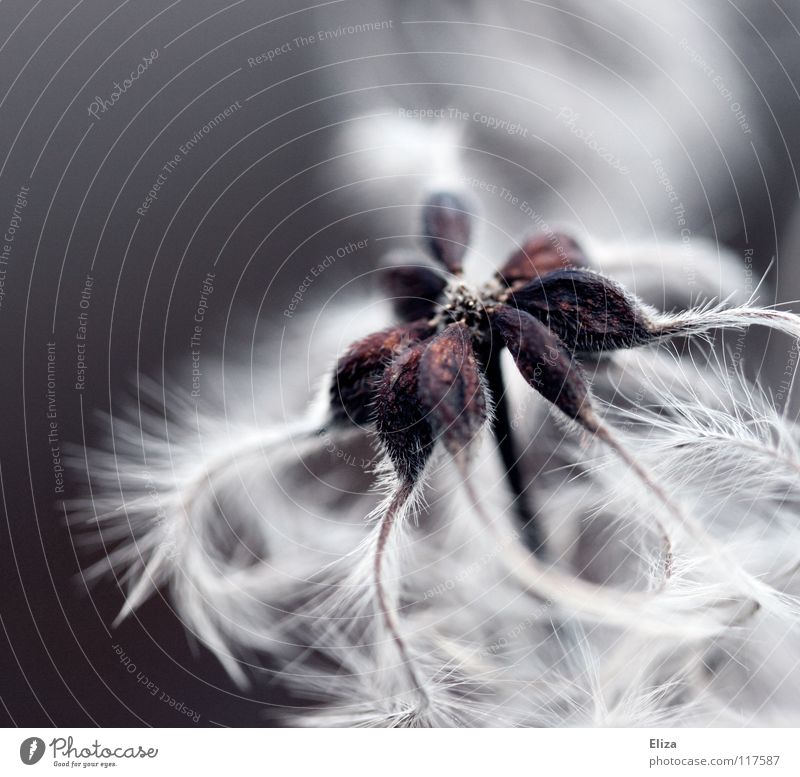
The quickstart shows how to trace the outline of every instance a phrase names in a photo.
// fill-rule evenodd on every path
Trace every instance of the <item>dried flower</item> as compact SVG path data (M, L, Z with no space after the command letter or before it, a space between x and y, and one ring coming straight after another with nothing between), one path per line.
M398 485L380 524L374 564L374 584L387 626L403 656L413 683L421 688L382 584L382 560L393 524L422 478L426 466L438 442L456 459L466 480L471 446L490 416L489 409L494 405L492 423L507 470L508 481L521 505L524 491L515 468L516 457L504 400L505 389L498 356L507 347L525 381L565 417L608 444L667 510L672 520L715 553L714 544L647 471L622 445L594 409L589 386L576 358L583 353L600 354L647 344L675 336L698 333L719 325L743 326L751 309L706 308L680 315L663 315L643 303L614 281L586 268L590 261L575 240L563 234L537 235L511 256L490 281L479 288L469 285L463 277L463 262L471 234L468 205L454 193L436 193L424 204L422 221L427 244L436 264L389 268L387 284L402 323L354 343L337 364L330 394L335 421L372 424L396 475ZM671 534L659 520L655 527L663 546L663 586L672 574L673 556ZM780 318L786 314L760 310L751 318L789 330L797 323Z
M112 499L120 477L115 458L100 456L92 463L108 513L97 516L109 537L119 537L120 520L132 521L134 542L122 543L109 554L108 564L120 569L129 593L120 618L130 613L157 587L168 587L188 628L216 653L233 677L244 684L247 678L235 654L253 646L299 660L290 644L322 645L332 638L331 657L351 666L349 695L386 712L383 723L438 725L470 710L493 721L496 711L481 712L477 697L468 701L464 677L477 688L486 681L485 667L446 653L460 638L430 647L427 634L404 635L397 613L400 587L385 583L389 542L410 512L437 447L456 462L470 510L497 538L497 562L516 589L561 607L567 615L651 635L705 639L741 626L761 604L763 614L795 617L794 604L778 592L781 578L752 572L737 558L735 542L710 537L705 528L718 505L701 474L739 456L739 448L766 461L777 449L751 435L787 424L776 412L756 424L725 416L733 431L717 441L725 427L715 409L702 417L697 396L683 409L676 400L663 400L675 412L703 419L693 439L690 423L650 416L638 404L630 412L664 434L657 455L645 445L634 448L605 421L578 358L652 344L671 337L702 334L713 328L763 324L800 337L800 320L788 312L745 306L708 305L676 314L663 314L644 304L616 282L590 269L593 262L573 239L563 234L538 235L525 242L487 283L474 288L461 270L472 231L468 205L454 194L438 194L424 205L422 222L431 260L384 271L399 323L354 342L337 361L319 402L301 420L261 428L244 424L232 437L226 421L205 416L214 431L211 458L192 445L197 408L182 410L189 422L180 443L146 437L148 470L141 476L131 462L124 466L125 512ZM625 591L577 577L527 550L514 533L511 542L480 502L471 469L479 440L487 429L492 432L519 519L528 524L531 515L508 407L501 353L507 350L524 380L552 406L569 430L593 436L614 451L624 467L604 484L602 470L586 473L609 506L618 487L657 505L642 512L659 541L662 563L648 565L645 589ZM386 456L393 489L378 511L379 524L354 553L353 524L321 530L313 543L347 559L349 584L331 595L328 583L337 579L302 542L302 554L289 539L293 531L310 531L289 503L306 482L295 480L271 489L263 476L264 462L281 473L289 451L318 447L325 431L371 430ZM362 651L349 651L350 634L317 631L344 604L348 617L366 601L379 607L381 618L368 617L371 632ZM227 558L218 538L226 527L247 540L247 551L271 563L243 565L238 554ZM253 518L249 493L239 488L243 470L281 530ZM693 454L699 450L701 467L687 467L699 479L692 498L675 489L676 473ZM275 619L288 608L298 607L303 639L286 638ZM559 496L561 509L578 510L578 483ZM437 562L457 577L465 556L447 553ZM321 696L330 701L345 676L337 672L335 683L319 683ZM386 670L386 682L376 679L398 654L406 674ZM227 522L218 490L239 506ZM480 599L478 579L463 590L468 603ZM308 600L318 581L325 590L318 610ZM481 657L503 671L504 660L491 649ZM777 458L793 477L800 465L785 455ZM426 601L444 621L449 603ZM316 674L306 665L305 688L316 687ZM143 444L138 431L129 434L131 449ZM499 677L492 693L503 695L506 682ZM515 703L508 702L509 719L518 721ZM658 353L641 354L652 369ZM697 500L706 499L706 511L695 509ZM486 610L478 610L477 621L487 622ZM528 543L540 548L541 536Z

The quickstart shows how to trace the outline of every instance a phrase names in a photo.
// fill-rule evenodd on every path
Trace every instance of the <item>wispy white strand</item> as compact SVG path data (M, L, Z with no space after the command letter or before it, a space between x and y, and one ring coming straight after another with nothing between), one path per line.
M756 307L750 304L731 307L726 306L726 301L715 304L711 303L680 313L674 314L650 313L651 331L654 335L667 337L678 335L687 336L704 334L714 329L743 329L755 325L759 325L780 331L794 338L800 338L800 318L795 314L785 311L768 308Z
M512 404L538 449L557 449L579 474L538 476L530 456L522 458L544 524L565 526L564 553L544 563L530 555L514 525L507 494L489 486L502 481L491 444L480 451L481 495L468 498L451 469L434 467L427 489L417 489L385 558L384 585L429 704L421 706L377 606L372 574L381 505L375 495L347 495L335 504L298 463L300 438L312 437L323 422L324 402L297 425L271 424L254 433L252 423L229 421L222 406L184 407L170 394L166 402L178 420L166 426L162 414L141 412L132 422L114 422L116 460L105 454L90 459L92 495L73 507L107 542L108 557L90 571L93 576L112 567L128 596L122 615L132 611L157 589L166 590L184 624L212 650L237 682L248 682L241 658L270 654L281 668L278 680L298 701L286 720L304 725L407 726L748 724L769 721L792 706L785 698L800 685L797 563L800 438L794 425L770 404L762 391L709 364L680 362L648 349L615 358L609 394L630 399L603 410L626 447L691 515L692 524L673 526L676 551L673 573L664 589L649 532L664 508L623 463L592 447L579 448L551 427L525 426L537 400ZM412 203L429 175L464 184L463 170L453 149L460 141L447 130L409 134L409 124L389 119L353 144L388 165L376 173L392 186L408 178ZM667 336L764 325L800 338L799 319L785 312L749 304L711 304L672 316L649 311L655 329ZM707 250L692 257L705 293L731 293L730 261ZM630 276L661 292L665 263L652 245L644 266L630 261ZM598 266L624 275L626 261L615 248ZM689 293L677 273L666 282L673 297ZM590 572L578 557L582 546L597 562ZM756 613L744 594L756 593L762 607ZM304 508L303 499L322 503L315 515Z

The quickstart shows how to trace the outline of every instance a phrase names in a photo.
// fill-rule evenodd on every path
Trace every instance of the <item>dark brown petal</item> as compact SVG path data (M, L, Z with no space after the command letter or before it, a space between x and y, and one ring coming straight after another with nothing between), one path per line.
M417 394L420 359L425 348L424 342L402 352L386 369L377 386L375 422L381 442L399 477L406 482L417 482L433 449L433 433Z
M492 314L492 323L503 339L524 379L544 397L570 418L584 425L591 410L588 386L579 368L573 361L560 339L545 326L526 312L506 306L499 306Z
M420 265L400 265L388 267L381 272L381 283L391 299L395 314L402 320L409 321L432 317L435 313L437 303L447 281L434 269Z
M464 255L469 245L471 232L471 219L465 204L459 196L444 191L430 196L423 208L423 230L434 257L439 261L452 273L457 274L461 272Z
M530 281L556 270L572 267L584 267L589 265L587 257L578 243L568 235L558 232L538 233L526 239L519 250L513 253L497 274L509 285L522 281Z
M487 418L487 406L479 367L473 351L469 329L462 323L453 323L435 337L429 340L421 358L418 380L419 397L425 410L436 439L441 439L448 451L454 455L467 448L482 427Z
M510 301L533 315L553 330L572 352L595 352L635 346L652 340L646 313L639 302L617 283L597 273L586 270L573 269L554 272L515 291Z
M395 354L407 346L414 344L433 333L427 321L423 320L392 327L376 332L352 344L338 361L330 389L331 410L335 421L364 425L372 420L376 382Z

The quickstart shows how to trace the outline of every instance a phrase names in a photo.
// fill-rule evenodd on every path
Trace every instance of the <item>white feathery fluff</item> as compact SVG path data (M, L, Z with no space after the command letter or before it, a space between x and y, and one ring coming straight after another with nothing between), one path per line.
M379 611L371 578L377 523L394 484L363 431L326 431L325 381L333 353L389 320L388 308L369 299L362 317L350 308L327 312L329 323L308 339L302 319L285 334L308 365L319 365L314 388L300 369L239 375L226 364L226 384L250 386L250 400L205 397L202 405L140 379L135 409L108 420L109 449L74 458L91 487L73 507L73 520L101 539L104 557L87 571L95 579L110 571L127 596L121 619L158 591L167 597L188 631L218 657L234 681L246 688L265 661L279 668L276 679L295 701L284 713L287 723L314 726L503 726L798 725L796 695L800 682L800 428L769 396L769 389L746 380L740 362L707 344L682 352L666 344L615 353L583 365L606 422L629 461L600 442L555 420L552 410L505 364L512 419L535 516L548 538L546 556L533 556L527 548L491 436L484 431L467 474L443 454L434 457L389 546L383 578L414 670L411 677ZM800 317L741 298L658 317L658 321L691 334L763 324L800 338ZM633 287L631 272L655 305L659 291L692 303L683 288L664 289L664 245L637 245L638 266L610 246L591 244L597 268ZM735 293L734 258L714 247L697 245L692 258L711 295ZM632 459L681 507L676 517L632 469ZM657 530L665 525L675 554L671 574L665 580ZM253 409L256 395L261 407L284 408L304 397L310 410L266 418Z

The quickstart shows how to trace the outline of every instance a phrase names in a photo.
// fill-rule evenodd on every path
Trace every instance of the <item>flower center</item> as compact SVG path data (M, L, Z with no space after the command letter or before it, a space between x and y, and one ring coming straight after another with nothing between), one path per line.
M442 292L441 305L434 321L438 331L442 330L451 323L463 323L472 331L474 336L479 337L487 331L489 324L486 306L491 296L488 289L480 290L459 279L450 282Z

